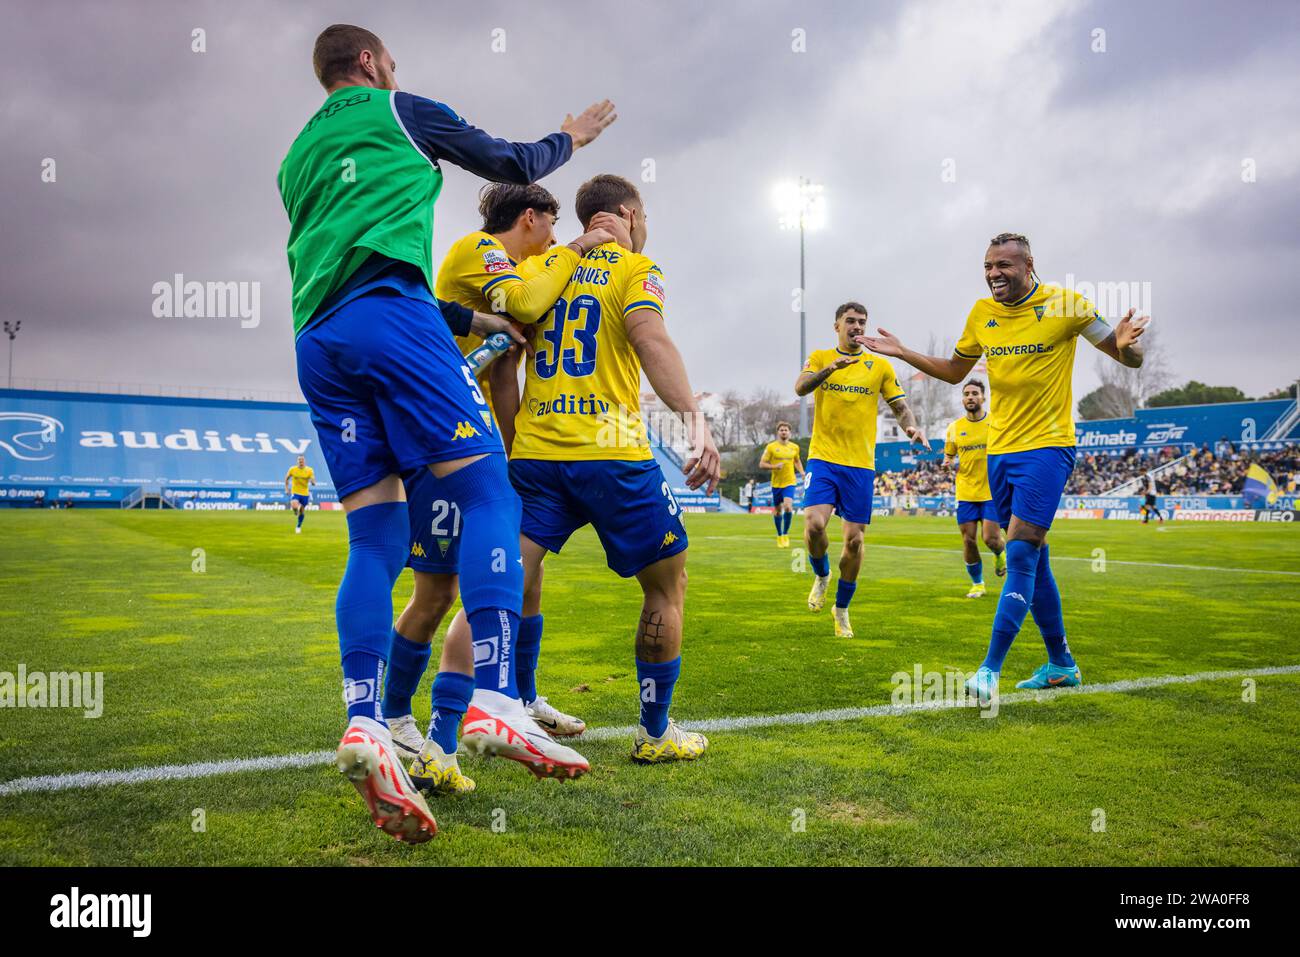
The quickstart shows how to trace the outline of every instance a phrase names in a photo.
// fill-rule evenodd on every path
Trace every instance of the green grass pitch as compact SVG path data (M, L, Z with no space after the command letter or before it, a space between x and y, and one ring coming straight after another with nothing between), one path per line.
M104 672L104 712L93 720L66 709L0 711L0 865L591 864L1095 864L1292 865L1300 863L1300 674L1259 676L1252 697L1240 677L1009 704L992 720L965 709L711 733L711 751L695 765L641 767L629 762L630 739L579 742L593 772L576 782L540 781L506 760L462 762L479 787L470 798L432 801L441 833L426 846L403 847L373 828L351 786L326 765L53 791L3 793L3 783L31 777L332 750L343 728L333 600L347 545L341 513L312 513L299 537L288 514L0 510L0 670ZM853 615L857 638L835 639L829 616L805 610L810 574L792 569L798 555L777 549L768 517L692 515L684 667L673 709L680 721L888 704L895 671L974 669L983 655L999 584L987 560L990 597L970 602L953 521L890 516L872 525ZM1050 538L1073 648L1088 683L1300 664L1300 531L1287 526L1060 522ZM540 690L593 727L633 724L637 700L632 637L640 591L607 570L594 535L584 531L548 562ZM1038 633L1029 623L1006 663L1003 693L1044 659ZM416 699L417 718L427 718L429 674ZM399 609L411 582L405 574L394 592Z

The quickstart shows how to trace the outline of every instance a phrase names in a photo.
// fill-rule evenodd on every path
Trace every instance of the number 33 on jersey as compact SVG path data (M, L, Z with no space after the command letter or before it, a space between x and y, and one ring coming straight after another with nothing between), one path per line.
M596 248L580 261L561 297L537 325L535 357L528 364L511 458L570 461L583 460L645 461L652 458L640 412L641 365L626 335L625 317L640 309L649 309L663 316L665 292L662 270L647 257L611 243ZM551 253L520 262L518 272L525 280L546 266Z

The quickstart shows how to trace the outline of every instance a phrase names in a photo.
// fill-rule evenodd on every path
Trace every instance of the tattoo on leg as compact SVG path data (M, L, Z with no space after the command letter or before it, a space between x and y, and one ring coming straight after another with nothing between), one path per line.
M639 620L636 635L636 654L643 660L659 654L663 644L666 629L663 614L656 612L649 612L643 611Z

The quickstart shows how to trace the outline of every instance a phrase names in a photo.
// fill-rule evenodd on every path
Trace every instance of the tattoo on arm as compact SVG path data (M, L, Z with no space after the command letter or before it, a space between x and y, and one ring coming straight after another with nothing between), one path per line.
M901 429L905 430L916 427L916 418L905 398L900 397L889 404Z
M801 382L802 389L796 387L796 394L802 396L810 393L820 386L835 371L832 367L828 366L816 372L803 374L808 377Z

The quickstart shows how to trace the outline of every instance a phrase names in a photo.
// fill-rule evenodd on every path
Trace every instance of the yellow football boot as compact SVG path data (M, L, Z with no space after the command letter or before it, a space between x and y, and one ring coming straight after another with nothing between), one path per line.
M695 760L702 756L708 746L708 740L702 733L683 730L670 718L662 736L656 738L649 735L644 726L639 726L634 741L634 746L631 757L634 762L645 764Z
M473 792L477 786L473 780L463 775L459 768L456 754L447 755L435 742L426 739L419 754L410 767L409 774L412 781L419 790L435 794L459 795Z

